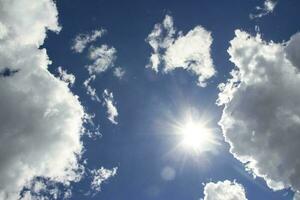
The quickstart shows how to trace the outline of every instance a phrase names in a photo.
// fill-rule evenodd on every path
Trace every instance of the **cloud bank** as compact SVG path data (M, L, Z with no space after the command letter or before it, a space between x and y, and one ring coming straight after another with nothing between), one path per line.
M211 33L205 29L201 26L197 26L191 30L185 35L180 31L177 35L173 23L173 18L167 14L162 24L155 24L154 28L148 36L146 40L152 48L153 52L150 58L150 63L146 66L158 72L160 68L166 73L175 70L173 69L181 68L195 74L198 78L197 84L202 87L205 87L207 84L207 80L214 76L216 72L214 68L213 61L210 54L212 41Z
M19 193L26 184L35 177L40 176L65 184L78 180L78 175L76 171L79 167L77 155L81 154L83 147L80 140L84 111L77 97L71 93L66 83L55 77L48 71L47 67L51 62L48 57L45 49L41 48L45 38L47 29L57 32L61 29L57 22L57 11L56 6L52 0L0 0L0 72L8 72L0 75L0 89L1 93L0 106L0 199L5 200L14 200L19 199Z
M290 42L275 44L277 43L263 41L259 34L255 37L237 29L235 38L230 43L229 53L231 61L237 66L231 73L232 77L226 83L219 86L221 91L217 103L219 105L225 105L220 123L226 140L230 145L230 151L237 159L246 164L247 169L252 171L256 175L265 179L269 187L275 190L291 187L296 191L300 191L300 159L298 153L300 150L300 95L299 90L300 80L299 65L300 67L299 56L300 34L298 33L291 37Z

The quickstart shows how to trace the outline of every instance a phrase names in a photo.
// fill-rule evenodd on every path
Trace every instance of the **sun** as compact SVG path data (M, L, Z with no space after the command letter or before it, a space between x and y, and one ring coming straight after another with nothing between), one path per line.
M200 121L197 122L192 120L190 120L186 122L180 127L179 135L180 133L181 139L181 145L185 148L189 150L192 150L196 152L202 152L208 150L214 141L213 134L211 130L207 127L206 128L206 124Z

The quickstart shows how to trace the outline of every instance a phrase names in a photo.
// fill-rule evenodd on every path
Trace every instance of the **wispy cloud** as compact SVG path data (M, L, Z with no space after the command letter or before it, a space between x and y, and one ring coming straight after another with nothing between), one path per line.
M94 88L90 85L92 81L94 81L96 79L96 75L91 75L90 77L83 82L83 84L86 89L87 96L88 95L89 95L93 101L101 102L99 97L98 96L95 88Z
M115 105L113 93L111 92L107 89L105 89L103 93L103 98L104 100L103 105L105 105L107 109L107 111L108 119L114 124L118 124L117 120L116 122L116 117L118 117L118 113L117 109Z
M101 187L103 183L107 181L111 178L114 177L117 173L118 167L115 167L111 169L107 169L103 167L99 168L101 169L97 169L91 170L92 180L91 185L91 189L97 192L101 191Z
M91 43L97 40L97 39L102 37L106 32L106 30L104 29L98 29L100 30L95 30L89 33L82 34L82 33L77 35L73 41L73 43L71 47L71 49L77 53L82 53L85 48Z
M118 79L122 79L125 74L125 70L123 68L119 67L118 67L116 68L115 68L113 73L115 77L120 78Z
M260 18L269 14L273 12L277 4L277 1L275 0L265 0L263 6L264 7L258 6L256 8L256 14L252 13L249 15L250 19Z
M109 69L109 68L114 67L114 63L116 59L116 54L117 52L115 48L104 44L99 47L92 47L90 48L88 57L93 63L89 65L86 66L87 70L88 70L90 75L93 74L98 74L104 72Z
M63 70L61 66L59 66L57 70L59 75L60 79L68 84L68 85L73 86L73 85L75 82L75 76L72 74L67 72L67 70Z

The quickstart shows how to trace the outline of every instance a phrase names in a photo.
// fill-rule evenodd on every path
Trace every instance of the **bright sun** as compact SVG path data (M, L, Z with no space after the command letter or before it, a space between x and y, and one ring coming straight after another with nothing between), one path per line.
M189 149L199 152L206 151L211 145L214 140L211 130L204 125L206 124L199 122L195 122L190 120L184 124L180 127L180 134L182 137L181 145L186 148Z

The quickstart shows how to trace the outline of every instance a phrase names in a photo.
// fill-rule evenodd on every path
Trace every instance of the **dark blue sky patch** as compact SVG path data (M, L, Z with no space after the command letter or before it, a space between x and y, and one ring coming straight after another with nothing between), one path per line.
M12 76L16 73L20 71L17 69L18 70L15 69L5 68L1 71L0 72L0 77L7 77Z

